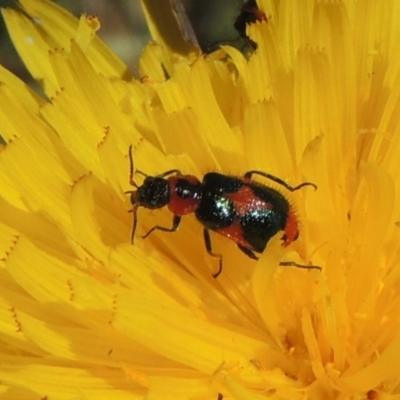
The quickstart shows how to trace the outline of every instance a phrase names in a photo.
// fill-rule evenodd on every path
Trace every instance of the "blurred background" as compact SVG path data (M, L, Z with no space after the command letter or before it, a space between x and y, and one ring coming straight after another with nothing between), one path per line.
M65 8L78 17L83 13L99 15L101 23L101 28L98 34L128 66L136 76L138 59L144 47L150 39L141 8L139 0L58 0L54 2ZM203 49L216 49L218 41L226 41L236 39L238 35L233 26L234 22L240 11L244 0L215 0L211 1L199 0L181 0L196 33L199 43ZM31 78L21 62L10 40L3 21L1 17L0 28L0 63L26 82L30 83ZM0 0L0 7L9 7L16 8L18 3L14 0Z

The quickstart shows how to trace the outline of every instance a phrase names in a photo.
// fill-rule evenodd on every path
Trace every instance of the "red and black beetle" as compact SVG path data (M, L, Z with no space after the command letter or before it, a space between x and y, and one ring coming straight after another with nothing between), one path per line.
M165 227L156 225L147 232L142 238L147 237L156 230L168 232L175 232L179 226L183 215L194 213L197 219L203 226L203 233L206 250L211 256L219 258L219 270L212 276L216 277L222 272L222 256L213 252L211 243L210 230L218 233L234 241L242 252L252 259L257 259L256 253L262 253L270 239L280 231L284 232L282 239L285 247L297 239L299 234L297 219L288 201L281 193L274 189L253 180L252 175L259 175L283 186L288 190L292 192L306 186L313 186L316 190L316 185L308 181L293 187L275 176L259 171L249 171L242 177L229 176L213 172L205 174L202 181L192 175L184 175L177 169L170 170L156 176L149 176L140 171L135 171L145 177L143 184L139 186L133 181L133 169L132 150L130 146L130 182L137 190L125 192L131 194L133 221L131 240L133 244L137 223L137 208L142 207L149 209L157 209L166 206L173 213L172 227ZM292 262L286 262L281 265L312 269L321 267L299 265Z

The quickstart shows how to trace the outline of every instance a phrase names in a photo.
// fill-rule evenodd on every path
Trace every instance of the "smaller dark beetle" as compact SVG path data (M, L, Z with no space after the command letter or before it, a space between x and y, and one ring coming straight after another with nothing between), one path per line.
M238 32L240 36L248 41L250 47L256 50L258 45L247 36L247 25L252 24L256 22L267 21L267 17L263 11L259 9L255 0L247 0L243 5L240 13L236 19L234 25L234 27Z

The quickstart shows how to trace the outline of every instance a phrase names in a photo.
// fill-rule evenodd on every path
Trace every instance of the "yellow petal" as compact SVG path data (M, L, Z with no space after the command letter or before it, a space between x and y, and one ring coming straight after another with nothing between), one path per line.
M48 0L22 0L20 4L25 13L18 12L10 9L2 9L2 13L14 44L28 69L34 78L41 83L44 91L49 97L53 96L60 87L55 77L48 57L48 53L57 49L69 49L71 39L75 39L83 51L87 53L93 67L96 71L108 76L116 76L131 79L132 75L118 57L102 42L95 36L95 32L100 28L100 24L96 18L91 16L81 16L79 23L75 17L59 6Z

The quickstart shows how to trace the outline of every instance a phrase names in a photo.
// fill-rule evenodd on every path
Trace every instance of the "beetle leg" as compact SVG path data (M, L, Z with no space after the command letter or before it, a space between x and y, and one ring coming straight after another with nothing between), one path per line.
M303 265L295 263L295 262L288 261L286 262L280 262L279 266L291 266L299 268L308 269L316 269L320 271L323 269L319 266L309 265Z
M166 232L174 232L178 230L179 225L181 221L181 216L177 215L174 215L173 218L172 227L170 228L159 226L157 225L153 227L143 236L142 237L143 239L147 238L150 234L156 230L160 230Z
M219 258L219 268L217 272L213 274L213 278L217 278L220 274L222 271L222 255L213 253L212 251L212 247L210 235L208 229L204 228L203 233L206 250L207 250L208 254L215 258Z
M258 258L254 253L254 252L240 244L237 244L238 248L246 255L250 258L254 260L258 260Z
M253 171L248 171L244 176L245 180L250 180L253 174L259 175L271 180L283 186L289 190L290 191L295 191L305 186L311 186L316 190L317 190L317 186L313 183L309 182L304 182L294 187L290 185L281 179L277 177L267 173L261 171L251 170Z
M161 174L157 175L157 177L162 178L166 177L166 176L174 174L179 176L182 175L181 171L177 169L173 169L168 171L167 171Z

